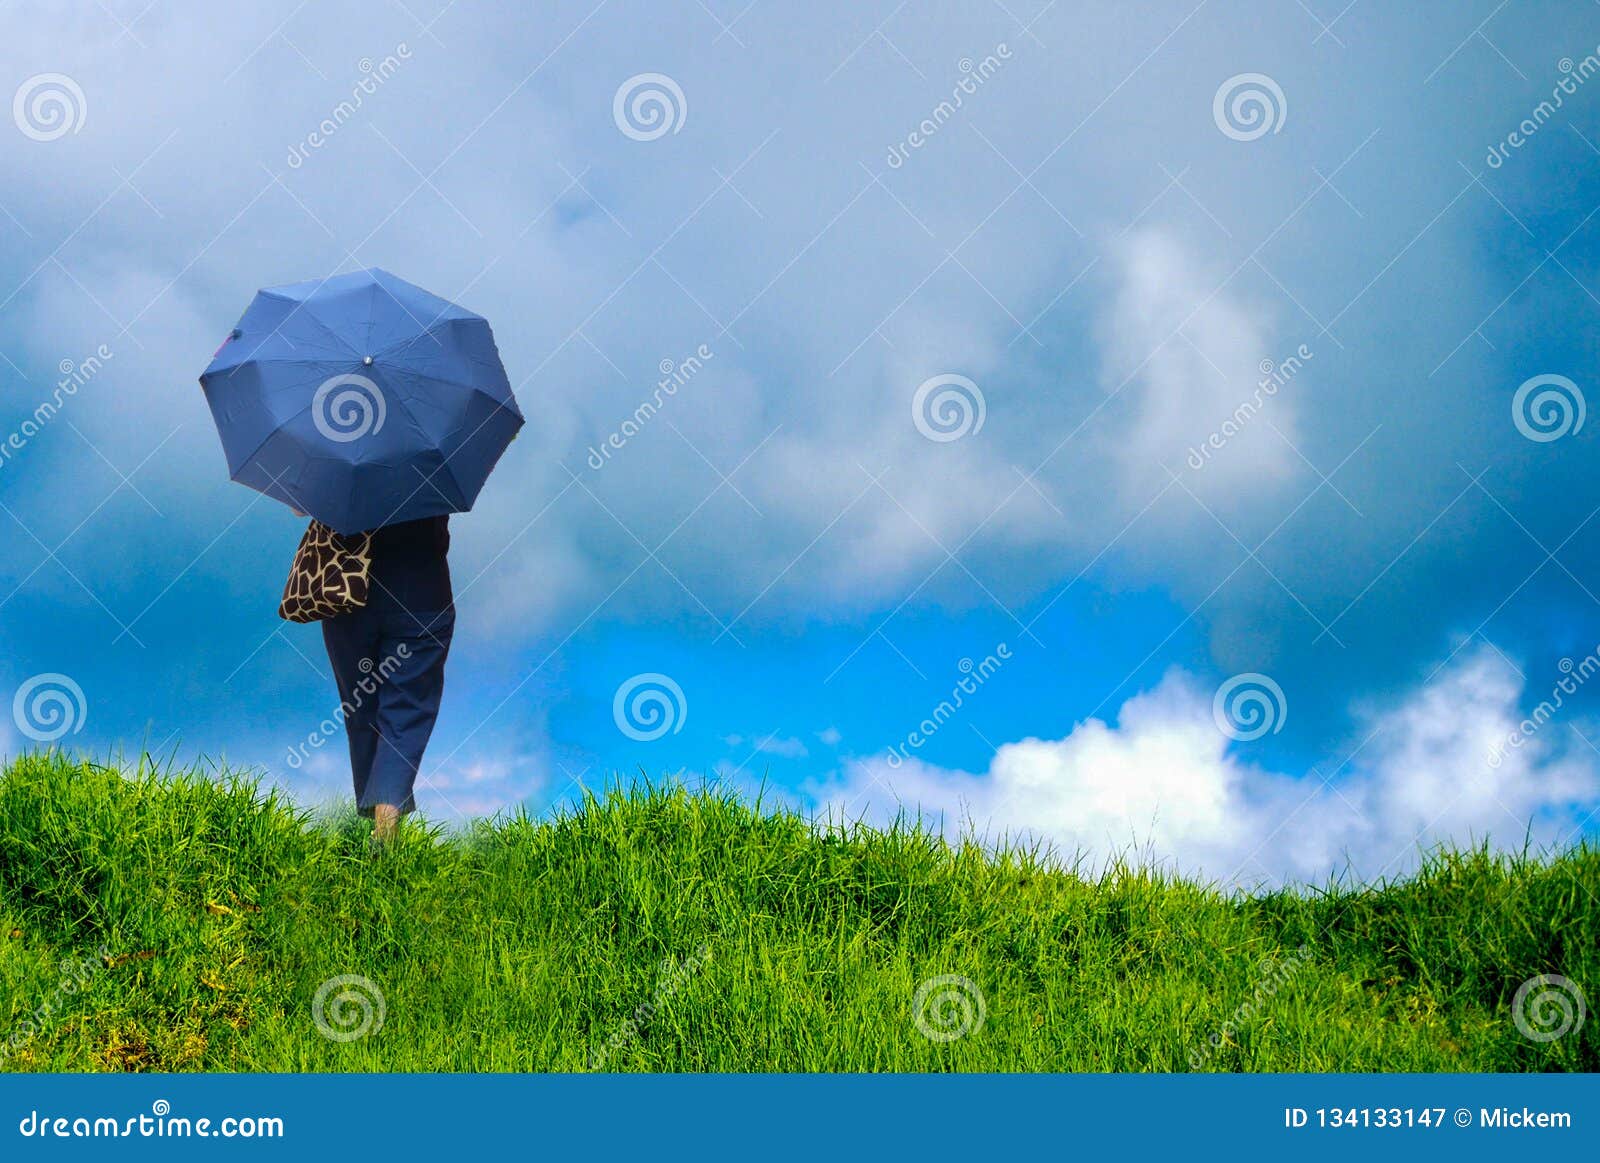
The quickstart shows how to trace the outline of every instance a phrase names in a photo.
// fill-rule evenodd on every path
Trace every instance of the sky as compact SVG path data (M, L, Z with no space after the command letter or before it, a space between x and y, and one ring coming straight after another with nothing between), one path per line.
M1093 867L1127 854L1229 885L1394 877L1438 843L1555 848L1600 830L1600 508L1588 410L1600 331L1600 5L1476 1L1413 12L1373 3L814 3L801 12L757 0L516 6L433 0L226 7L163 0L74 5L13 0L0 9L0 88L14 95L0 141L0 505L0 754L41 746L250 769L310 806L350 794L335 694L317 628L280 622L276 604L303 521L230 480L197 378L259 288L378 266L488 318L527 423L470 512L451 521L458 622L442 712L416 796L424 817L448 825L503 811L549 812L621 779L708 781L840 822L920 815L949 834L1046 844Z

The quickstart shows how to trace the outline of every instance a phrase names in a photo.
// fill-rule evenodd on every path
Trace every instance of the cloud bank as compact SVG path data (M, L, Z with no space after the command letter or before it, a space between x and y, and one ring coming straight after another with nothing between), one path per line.
M1250 743L1233 740L1217 727L1213 692L1179 669L1123 704L1114 723L1089 718L1059 740L1026 739L999 747L986 773L947 771L911 758L896 769L884 760L857 761L838 784L815 790L831 817L887 820L906 810L939 821L947 833L1043 840L1095 870L1122 856L1231 885L1325 881L1331 871L1372 882L1414 868L1419 853L1438 843L1485 840L1502 849L1572 843L1600 796L1600 758L1575 732L1551 730L1512 750L1505 746L1520 722L1521 679L1488 649L1469 654L1398 706L1366 716L1362 733L1343 760L1302 774L1270 770L1250 762Z

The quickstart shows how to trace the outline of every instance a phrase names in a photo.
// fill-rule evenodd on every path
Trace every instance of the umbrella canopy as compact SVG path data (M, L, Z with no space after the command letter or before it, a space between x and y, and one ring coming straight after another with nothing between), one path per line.
M487 320L379 269L261 290L200 379L223 444L231 478L296 507L343 534L355 533L406 520L470 510L494 465L524 423Z

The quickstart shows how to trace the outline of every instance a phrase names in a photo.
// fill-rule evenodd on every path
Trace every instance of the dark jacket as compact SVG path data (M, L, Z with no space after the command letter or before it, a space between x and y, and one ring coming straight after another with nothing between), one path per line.
M404 609L416 613L444 611L452 606L453 596L447 558L450 541L447 515L392 524L375 530L372 538L371 601L393 601Z

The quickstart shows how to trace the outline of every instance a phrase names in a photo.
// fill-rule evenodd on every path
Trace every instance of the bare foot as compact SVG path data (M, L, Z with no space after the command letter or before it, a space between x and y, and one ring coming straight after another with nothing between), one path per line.
M386 846L392 843L396 837L401 814L398 807L392 804L378 804L374 806L372 841L376 846Z

